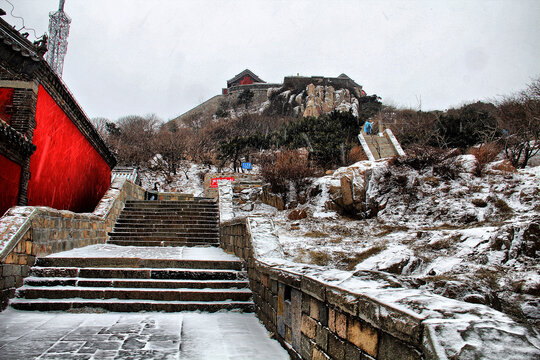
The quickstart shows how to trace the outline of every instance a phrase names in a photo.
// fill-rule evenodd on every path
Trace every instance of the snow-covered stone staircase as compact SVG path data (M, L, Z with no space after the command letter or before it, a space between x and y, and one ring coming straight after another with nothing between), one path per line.
M375 160L392 157L398 154L397 153L390 141L384 136L372 135L364 135L364 137L371 153Z
M179 311L211 311L238 309L245 311L253 311L252 295L240 260L196 260L139 258L54 256L50 257L38 258L36 264L31 270L30 276L26 278L23 286L17 290L17 297L9 303L13 308L22 310L59 311L78 311L96 309L121 312L152 311L174 312ZM144 251L151 251L151 247Z
M195 198L191 200L169 201L156 201L148 200L128 201L121 213L110 235L109 243L120 245L151 246L178 246L219 245L219 212L217 204L213 199L203 198Z

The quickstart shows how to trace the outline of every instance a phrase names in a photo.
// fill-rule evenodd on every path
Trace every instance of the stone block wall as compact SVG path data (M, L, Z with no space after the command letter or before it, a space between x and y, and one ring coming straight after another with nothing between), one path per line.
M10 298L14 297L16 288L20 287L34 262L36 257L94 244L105 243L107 239L107 233L111 231L126 201L132 199L144 199L145 190L124 179L118 179L113 182L110 188L96 208L93 213L75 213L64 210L58 210L46 207L14 207L8 210L0 220L0 309L4 309L7 305Z
M250 236L245 219L237 219L221 224L221 246L227 251L245 260L247 267L257 315L266 327L289 352L293 358L318 360L327 359L345 360L392 359L414 360L423 358L421 349L422 329L418 319L412 317L403 322L403 314L395 315L395 323L380 321L383 326L377 327L367 320L379 310L374 310L375 305L369 301L360 302L358 297L344 290L330 286L307 276L268 265L254 258Z
M244 260L252 263L254 260L253 258L250 237L247 231L245 219L235 219L225 223L220 226L221 236L221 240L220 245L226 252L231 253Z
M285 203L281 197L281 196L275 194L270 191L270 187L265 185L266 186L263 186L261 197L261 201L266 204L274 207L281 211L285 209Z

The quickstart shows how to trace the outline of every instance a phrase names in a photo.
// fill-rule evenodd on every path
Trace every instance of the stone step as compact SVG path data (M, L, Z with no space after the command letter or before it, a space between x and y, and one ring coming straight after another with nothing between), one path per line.
M184 234L192 235L194 234L198 234L219 235L219 229L206 228L200 229L201 228L185 229L154 228L148 227L143 228L123 227L115 227L113 232L109 233L110 234L134 233L135 234L154 234L152 235L161 234L177 234L175 235Z
M203 199L193 200L188 199L176 200L135 200L131 199L126 201L126 204L134 205L143 204L159 204L163 205L178 204L216 204L216 200L212 198L207 198Z
M143 300L176 301L189 301L206 302L232 300L233 301L247 301L251 299L252 294L249 289L182 289L128 288L93 287L85 288L74 286L46 287L41 287L23 286L17 290L17 297L27 299L98 299Z
M199 231L194 230L182 231L181 232L173 230L169 231L152 231L146 232L134 230L130 230L126 231L115 231L108 234L112 236L127 237L135 236L138 237L153 237L158 238L165 237L190 238L194 236L199 237L212 237L219 236L219 231L213 231L209 230Z
M190 198L179 200L127 200L126 204L127 203L131 204L144 203L160 203L164 204L179 203L214 203L216 202L214 198L200 197L193 197L195 198Z
M179 243L184 242L219 242L219 235L211 235L199 236L196 234L189 236L163 235L159 236L149 235L141 235L136 233L132 233L128 235L119 235L111 232L109 240L140 240L160 242L174 241Z
M122 212L118 219L127 219L134 218L138 219L169 220L181 219L190 220L199 220L208 219L216 220L220 217L218 213L209 213L171 214L157 213L153 214L149 213L144 213L138 214L127 212Z
M107 243L115 245L128 246L148 246L167 247L184 246L188 247L201 246L219 247L219 240L197 241L189 240L191 241L183 240L179 241L169 240L164 241L156 240L149 240L141 239L143 240L129 239L125 240L112 238L107 241Z
M11 300L10 305L14 308L20 310L49 311L74 311L79 312L91 308L102 309L113 312L137 312L141 311L156 312L168 312L197 311L214 312L222 310L240 310L246 312L254 312L254 303L251 301L225 301L207 302L185 301L117 300L111 299L107 300L95 299L58 299L54 300L42 299L28 299L16 298Z
M141 219L137 218L127 219L123 219L119 218L116 224L127 225L145 225L149 224L158 225L189 225L193 226L200 225L207 225L218 226L218 222L217 219L206 219L192 220L180 218L170 219Z
M203 200L200 199L195 201L191 200L127 200L125 204L132 205L150 204L169 205L188 205L192 204L197 205L216 204L216 200L212 198L206 198Z
M183 239L188 240L196 238L203 240L210 238L219 238L219 233L163 233L151 232L147 233L133 232L124 232L120 233L112 232L108 234L113 237L124 239L135 238L151 238L155 240L181 240Z
M194 238L205 240L211 239L214 240L219 240L219 231L210 232L208 231L200 231L178 232L174 231L168 232L160 232L149 230L150 231L124 230L116 231L116 230L107 234L112 238L122 238L126 239L130 238L134 238L138 239L143 238L150 238L156 240L164 240L171 239L176 240L181 239L191 240Z
M155 211L161 211L159 210L170 212L175 211L179 212L190 211L196 211L215 212L219 211L217 206L203 206L193 207L173 206L175 207L169 206L160 206L152 207L148 206L142 207L137 207L127 206L122 210L127 211L141 212L148 211L150 212Z
M125 217L126 215L133 216L139 216L137 217L146 216L162 217L178 218L189 217L193 216L208 217L216 217L219 215L217 211L208 212L198 211L191 211L187 212L183 211L179 212L174 212L158 211L154 212L142 211L138 212L129 210L125 210L121 212Z
M55 267L62 268L106 268L153 268L157 269L170 268L192 269L235 270L242 270L242 262L231 260L201 260L167 259L154 259L101 257L97 258L93 257L81 257L83 258L73 257L66 258L60 257L45 257L36 259L35 267L42 267L51 268Z
M165 288L176 289L180 288L199 289L216 289L235 288L240 289L249 287L249 281L245 280L167 280L145 279L121 279L99 278L71 278L49 277L39 277L29 276L24 281L24 285L29 286L38 287L42 286L49 287L69 286L86 287L93 287L132 288Z
M140 220L184 220L190 221L197 220L210 220L217 221L219 218L218 214L185 214L181 215L153 214L139 214L125 213L121 213L118 220L131 220L135 219Z
M118 219L117 224L122 225L140 224L143 225L208 225L219 226L219 222L218 218L211 218L189 219L159 219L141 218L135 217L125 218Z
M187 224L189 223L181 224L164 224L160 223L156 224L149 224L133 223L129 224L125 223L114 225L114 230L121 229L125 229L136 230L140 229L159 230L163 229L164 230L215 230L219 231L219 226L216 224Z
M77 267L32 267L30 276L37 277L83 278L132 279L156 279L161 280L165 279L178 280L245 280L245 273L241 271L221 269L217 270L209 269L200 269L156 268L126 268L104 267L85 267L81 268Z
M133 202L129 201L125 203L125 207L217 207L217 202L188 202L190 201L182 202L163 202L155 201Z

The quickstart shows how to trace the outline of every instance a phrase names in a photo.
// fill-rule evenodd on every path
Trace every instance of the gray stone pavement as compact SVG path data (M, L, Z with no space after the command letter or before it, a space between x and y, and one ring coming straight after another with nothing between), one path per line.
M198 312L166 313L78 313L28 312L8 309L0 313L0 359L18 360L23 359L154 359L184 359L188 360L209 359L267 359L272 360L289 359L288 354L277 341L271 339L267 331L254 314L234 312L202 313Z

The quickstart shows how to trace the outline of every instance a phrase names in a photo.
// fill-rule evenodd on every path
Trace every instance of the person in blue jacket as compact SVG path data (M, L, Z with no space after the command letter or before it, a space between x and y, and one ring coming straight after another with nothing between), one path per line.
M372 125L370 121L366 121L364 125L364 130L367 135L371 135L372 133Z

